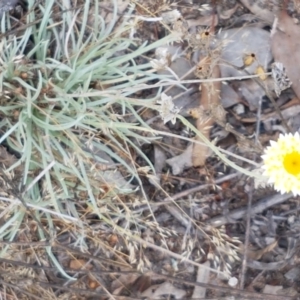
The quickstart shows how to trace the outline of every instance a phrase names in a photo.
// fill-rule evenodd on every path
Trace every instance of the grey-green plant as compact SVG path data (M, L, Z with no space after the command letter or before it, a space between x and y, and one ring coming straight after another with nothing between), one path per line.
M23 31L13 31L12 24L7 14L2 18L1 29L3 36L0 42L0 55L1 117L0 126L1 134L0 143L5 142L9 150L17 154L18 158L4 173L11 174L21 170L22 179L18 186L18 196L13 201L2 196L2 203L12 202L6 208L5 223L0 229L0 237L10 241L14 240L25 216L26 212L20 200L24 201L33 210L36 220L42 223L47 232L54 238L56 234L53 216L58 217L68 222L73 222L78 229L76 245L85 248L85 222L77 211L76 200L85 202L89 211L109 226L114 227L113 219L120 213L111 200L121 194L127 193L141 187L141 182L134 162L131 157L131 147L153 168L151 163L141 150L140 145L149 142L155 138L155 134L144 134L142 128L150 128L137 113L137 107L154 107L156 95L148 99L139 98L129 89L138 85L145 87L146 83L166 77L157 75L147 60L143 63L137 64L135 59L162 45L173 41L177 38L171 35L151 44L137 42L128 36L132 26L129 21L135 6L130 6L121 19L118 14L118 4L116 0L111 1L111 12L109 21L102 17L100 1L86 0L81 7L72 8L68 1L43 0L36 6L35 0L28 0L28 12L26 16L26 23ZM64 276L70 277L63 271L49 245L46 249L52 261ZM43 240L47 239L44 229L38 227L39 238ZM7 247L2 247L1 256L6 256ZM116 170L120 165L123 169L124 176ZM99 199L101 191L105 195ZM135 178L135 186L131 183ZM12 34L5 34L11 30Z

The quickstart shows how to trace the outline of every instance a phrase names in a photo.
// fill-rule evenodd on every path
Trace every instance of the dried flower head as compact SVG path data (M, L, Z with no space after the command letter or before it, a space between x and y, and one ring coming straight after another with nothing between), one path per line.
M286 71L282 63L279 62L275 62L272 66L272 76L274 80L274 87L276 95L279 96L283 90L284 90L288 88L292 85L292 83L289 79L286 73Z
M188 22L182 18L180 18L174 22L171 27L173 32L172 33L173 35L178 37L178 41L180 41L185 40L189 33L188 30L189 29Z
M162 93L161 96L161 101L157 101L157 103L161 104L160 111L159 110L162 120L163 118L164 124L171 120L172 124L175 124L176 120L176 115L179 113L180 109L174 105L172 97L167 95L164 93Z
M269 183L273 184L275 189L283 194L283 193L292 192L295 196L300 194L300 137L298 132L294 134L288 134L282 135L281 133L277 142L273 141L270 142L271 146L267 147L263 156L262 156L264 164L263 167L264 171L264 175L269 178Z
M192 33L187 36L187 40L189 44L190 47L194 50L208 49L209 46L212 46L215 41L214 35L213 34L209 28L204 28L195 33Z
M156 58L158 59L154 59L150 61L151 66L156 70L164 70L171 65L172 61L172 57L167 47L158 47L155 52Z
M176 9L173 10L161 13L161 18L162 16L163 22L165 22L167 24L171 24L175 23L178 19L182 18L182 16L180 12Z
M251 54L246 54L243 58L244 66L248 67L249 66L253 64L256 59L256 57L255 53L249 53Z
M264 79L265 81L267 77L266 72L262 66L260 64L256 69L255 73L260 76L259 77L259 78L264 81Z

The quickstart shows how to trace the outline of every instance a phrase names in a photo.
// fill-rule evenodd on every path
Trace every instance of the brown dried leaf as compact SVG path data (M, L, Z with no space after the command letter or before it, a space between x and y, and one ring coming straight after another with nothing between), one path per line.
M141 276L135 280L133 284L131 285L130 290L134 293L139 292L141 293L148 289L151 285L151 279L150 277L146 275L143 275Z
M292 87L294 91L298 98L300 98L300 58L300 27L294 23L293 19L286 13L288 12L281 10L278 16L277 28L273 28L273 33L271 39L271 44L273 55L276 61L281 62L285 67L287 76L288 76L292 83Z
M200 104L201 110L206 111L210 111L214 107L220 106L220 99L221 81L215 82L206 82L202 83L201 88L201 93ZM213 60L211 57L207 57L198 64L196 71L198 77L201 77L199 72L204 72L203 76L213 78L220 78L220 70L218 65ZM193 166L200 166L204 165L206 158L209 156L210 150L207 145L203 144L194 144L193 152L192 156ZM210 130L215 121L210 117L205 117L200 115L196 122L197 128L208 140L210 137ZM199 137L195 138L202 143L202 139Z
M90 264L86 266L87 261L83 259L73 259L75 260L71 260L69 266L72 269L78 270L83 268L86 269L90 270L93 267Z

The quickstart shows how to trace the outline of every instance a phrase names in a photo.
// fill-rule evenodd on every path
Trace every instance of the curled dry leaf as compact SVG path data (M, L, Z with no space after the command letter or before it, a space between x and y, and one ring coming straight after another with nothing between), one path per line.
M271 38L271 44L273 55L276 61L282 63L285 68L288 77L292 83L292 88L299 99L300 97L300 56L300 26L295 24L293 20L287 13L288 12L282 10L278 15L277 22L274 22Z
M215 107L220 106L220 94L221 84L220 80L215 82L205 82L201 84L201 91L200 104L201 110L206 111L211 111ZM196 71L196 75L201 78L201 74L198 72L202 72L204 76L202 77L219 78L220 76L220 71L219 67L216 62L212 57L207 57L198 64ZM210 150L207 145L203 144L194 144L192 158L193 166L200 166L204 165L206 158L209 156ZM196 122L197 129L208 139L210 138L210 130L215 121L210 116L204 117L204 114L200 114ZM201 136L200 138L199 136L195 139L202 142Z

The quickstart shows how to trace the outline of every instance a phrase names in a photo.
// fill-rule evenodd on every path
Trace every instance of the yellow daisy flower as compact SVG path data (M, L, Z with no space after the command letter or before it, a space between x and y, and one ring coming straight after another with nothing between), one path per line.
M269 183L273 184L276 190L281 192L281 194L291 192L295 195L300 195L300 137L298 132L294 134L286 134L284 135L280 134L277 142L273 141L270 141L270 146L266 148L266 149L262 158L264 163L263 167L264 171L264 175L269 178Z

